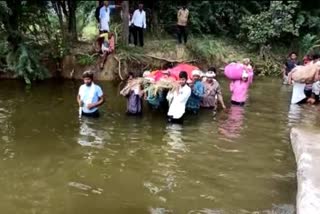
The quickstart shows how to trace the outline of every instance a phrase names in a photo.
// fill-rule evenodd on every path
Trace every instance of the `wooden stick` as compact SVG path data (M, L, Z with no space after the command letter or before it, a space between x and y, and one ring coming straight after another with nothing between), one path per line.
M119 58L114 55L114 60L115 58L117 62L118 61L119 66L118 67L118 73L121 80L123 81L124 79L121 74L121 63L120 59L117 59Z

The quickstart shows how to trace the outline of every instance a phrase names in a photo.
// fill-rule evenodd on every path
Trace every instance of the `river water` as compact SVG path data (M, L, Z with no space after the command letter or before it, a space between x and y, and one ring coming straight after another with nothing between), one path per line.
M281 85L280 81L273 79L255 80L250 92L250 101L245 108L231 107L228 112L219 112L215 119L209 111L203 111L197 116L188 117L183 126L167 125L164 114L146 109L143 117L128 117L124 114L126 100L119 95L119 85L112 83L100 82L106 95L107 102L101 109L102 117L98 119L79 119L75 96L81 82L63 81L46 81L27 88L23 83L15 81L1 81L0 90L0 188L1 213L9 214L13 213L70 214L130 213L135 214L152 213L156 214L169 213L208 213L212 214L229 213L294 213L296 189L295 162L289 139L290 127L301 122L302 115L311 115L302 113L303 108L289 109L290 88ZM222 82L225 94L228 101L227 82Z

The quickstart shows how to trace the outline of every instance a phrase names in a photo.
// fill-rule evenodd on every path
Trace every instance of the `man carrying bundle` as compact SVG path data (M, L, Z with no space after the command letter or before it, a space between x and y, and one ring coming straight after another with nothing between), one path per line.
M306 84L313 84L313 83L318 81L319 79L320 64L318 55L314 55L313 57L313 61L303 66L296 66L288 75L288 83L291 85L293 81L293 89L292 93L291 104L301 104L306 103L308 99L305 93L305 88Z
M201 102L201 107L204 108L209 108L214 110L215 113L217 109L217 100L219 101L222 106L223 109L226 109L223 99L220 85L219 83L215 78L216 75L215 72L216 69L213 67L208 69L210 70L205 74L206 80L204 83L205 93L205 94Z
M97 85L93 83L93 74L91 71L87 71L83 73L83 78L84 84L80 86L79 91L77 98L77 99L79 106L79 117L83 116L96 118L100 116L99 112L98 107L102 105L104 103L103 92L101 88Z
M185 113L186 105L187 102L191 94L191 90L187 83L188 76L187 72L183 71L182 70L179 74L179 82L180 86L176 89L172 89L167 95L167 99L169 103L169 110L167 114L168 116L168 122L182 124L183 122L183 117Z
M192 92L190 97L187 103L187 110L192 113L195 114L197 114L200 109L200 103L204 95L204 86L200 79L201 75L201 71L199 70L194 70L193 72L192 70L193 81L190 85Z
M135 116L140 115L142 115L142 104L143 100L142 99L144 95L144 91L142 85L143 84L142 79L140 79L134 78L133 72L132 74L130 71L129 76L132 76L132 79L128 79L127 84L121 91L120 93L121 95L126 97L127 99L127 112L126 110L127 115Z

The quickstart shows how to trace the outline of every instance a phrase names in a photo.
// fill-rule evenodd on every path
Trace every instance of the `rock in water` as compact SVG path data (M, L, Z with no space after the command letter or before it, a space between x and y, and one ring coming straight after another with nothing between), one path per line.
M298 188L296 202L296 208L297 214L312 214L319 213L320 207L320 172L319 168L320 162L320 135L319 131L313 131L295 128L291 129L291 142L292 146L295 156L297 164L297 174Z

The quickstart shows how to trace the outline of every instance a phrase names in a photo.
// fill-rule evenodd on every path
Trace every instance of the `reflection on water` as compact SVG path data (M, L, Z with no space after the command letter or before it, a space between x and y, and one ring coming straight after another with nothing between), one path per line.
M289 108L288 117L288 125L290 128L294 126L298 125L311 128L317 126L319 126L319 116L320 106L308 105L303 105L291 104Z
M5 108L10 100L7 100L7 103L0 101L0 139L2 154L2 159L5 160L9 159L13 159L15 155L15 153L13 149L11 144L13 140L12 137L14 134L14 129L10 121L11 112L10 111L8 108Z
M185 143L183 141L182 134L183 126L178 124L168 124L166 130L167 131L165 135L163 141L167 142L167 144L172 148L168 151L169 153L174 152L172 153L179 152L188 152L188 150Z
M80 145L98 148L103 148L104 144L107 143L108 139L110 139L110 136L109 136L107 131L100 128L96 129L95 126L95 119L85 118L84 118L80 120L80 124L78 142Z
M233 105L232 105L229 110L228 113L228 117L226 120L219 124L219 130L221 134L225 136L225 138L229 139L233 139L238 137L241 135L241 131L243 126L244 112L244 107Z
M137 214L148 213L262 213L294 213L296 183L295 178L295 161L289 145L288 128L298 123L307 124L310 119L312 126L320 119L311 112L317 111L317 107L307 106L290 109L287 101L288 91L280 89L280 83L272 80L256 81L250 93L250 105L243 107L231 106L227 113L219 112L213 120L211 112L202 111L197 117L187 118L184 125L173 125L165 123L165 114L149 111L146 107L143 117L127 117L124 113L126 109L126 100L118 95L118 88L109 83L100 83L108 97L106 103L101 109L101 118L97 119L78 118L77 106L74 97L81 82L48 82L34 86L27 91L17 83L4 80L0 86L0 146L1 152L0 197L2 213L42 213L46 214L129 213ZM228 86L225 82L221 81L221 86Z
M155 184L149 181L144 182L144 187L147 188L150 193L157 196L159 201L163 203L167 203L167 199L163 196L170 192L174 192L174 189L179 185L177 179L178 175L181 171L177 165L178 159L182 157L181 153L189 152L188 151L187 147L183 140L183 133L182 135L183 128L181 125L175 124L167 124L164 135L162 140L165 144L161 149L164 155L164 157L159 161L157 169L152 170L153 175L158 178L158 184ZM150 213L166 213L164 209L156 208L158 209L151 209Z

